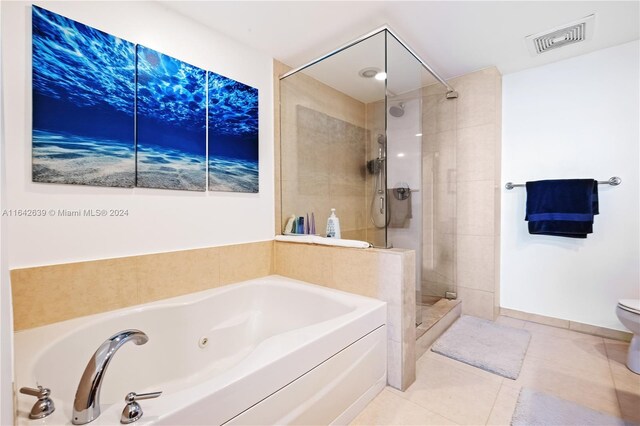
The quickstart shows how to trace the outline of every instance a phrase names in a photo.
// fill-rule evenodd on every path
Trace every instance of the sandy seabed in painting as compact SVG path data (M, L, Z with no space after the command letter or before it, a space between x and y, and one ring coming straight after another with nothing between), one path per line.
M206 183L206 164L204 156L188 153L178 150L148 145L138 145L137 162L137 187L205 191Z
M214 191L239 192L254 193L259 192L259 175L258 162L220 157L209 157L209 190Z
M98 140L87 137L60 134L44 131L34 130L33 137L32 177L34 182L89 185L96 186L133 187L135 183L135 171L133 144L110 140Z

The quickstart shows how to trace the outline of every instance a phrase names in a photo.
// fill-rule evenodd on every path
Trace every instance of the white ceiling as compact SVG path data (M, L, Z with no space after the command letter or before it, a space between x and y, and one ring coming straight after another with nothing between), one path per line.
M437 72L446 79L494 65L506 74L587 53L640 38L640 1L370 1L183 1L159 0L168 7L230 37L264 52L293 67L306 63L386 23L400 36ZM589 41L574 44L532 58L525 44L524 37L582 18L592 13L596 14L594 37Z

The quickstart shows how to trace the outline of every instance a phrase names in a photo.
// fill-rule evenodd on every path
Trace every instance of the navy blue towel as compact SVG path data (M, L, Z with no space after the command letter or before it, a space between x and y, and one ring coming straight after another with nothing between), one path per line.
M526 182L527 195L526 214L525 219L528 223L529 233L534 234L550 235L574 238L586 238L588 234L593 232L593 218L599 211L597 189L597 181L590 179L571 179L567 180L549 180L530 182Z

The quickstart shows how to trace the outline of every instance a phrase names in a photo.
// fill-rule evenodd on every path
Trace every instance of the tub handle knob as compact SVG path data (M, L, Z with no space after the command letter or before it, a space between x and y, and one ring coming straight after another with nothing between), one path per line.
M142 409L140 405L137 401L140 400L150 399L159 397L162 393L162 391L154 392L139 394L134 393L136 392L131 392L126 395L125 400L127 404L123 410L120 422L123 424L129 424L134 422L138 420L142 417L143 413Z
M47 417L55 411L55 407L53 401L49 397L51 393L50 389L39 386L36 388L23 387L19 389L20 393L37 397L38 399L33 406L29 415L29 419L41 419Z

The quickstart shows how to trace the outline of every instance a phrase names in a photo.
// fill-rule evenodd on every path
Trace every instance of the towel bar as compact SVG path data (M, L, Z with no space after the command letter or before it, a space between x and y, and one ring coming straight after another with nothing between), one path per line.
M598 184L607 184L612 186L616 186L621 184L622 181L620 177L615 176L605 181L597 181ZM504 187L508 190L514 189L512 188L516 187L523 187L526 185L524 184L515 184L511 182L507 182Z

